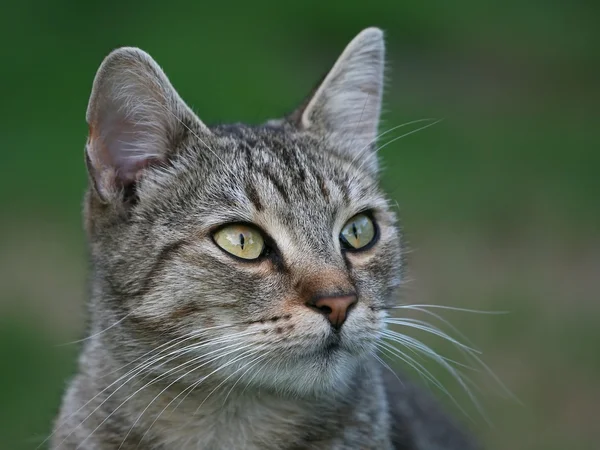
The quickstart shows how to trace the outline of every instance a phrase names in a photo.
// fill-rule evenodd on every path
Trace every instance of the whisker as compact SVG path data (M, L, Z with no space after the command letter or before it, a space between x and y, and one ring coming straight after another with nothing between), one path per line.
M82 421L74 428L71 431L63 440L59 446L69 437L84 423L116 393L124 386L138 375L141 371L145 370L152 365L156 363L154 359L140 369L120 385L112 392ZM188 362L174 368L162 374L154 380L147 384L142 388L135 392L136 393L153 383L158 381L163 378L169 373L189 363L189 360ZM232 339L229 337L221 337L221 338L210 341L202 345L199 345L198 348L207 345L213 345L227 339ZM115 384L126 375L125 375L113 383L98 394L91 400L86 403L86 405L82 406L76 413L88 404L99 395ZM99 427L109 418L107 418L97 427ZM123 405L130 397L118 407ZM168 356L168 355L161 357L161 359ZM92 435L90 434L86 439ZM134 372L137 369L133 369ZM197 360L199 357L194 359ZM219 349L218 351L224 349ZM214 353L215 351L209 353Z
M422 118L424 119L419 119L407 122L393 127L377 135L376 137L369 141L369 143L360 149L352 160L351 165L355 163L357 159L365 154L365 151L369 150L370 146L383 136L400 128L427 121L432 121L437 119L429 118Z
M194 131L174 112L167 106L170 101L160 89L155 89L154 92L160 96L163 100L164 104L160 101L155 100L151 102L153 103L161 108L171 115L185 128L208 149L223 165L224 169L230 172L230 174L233 174L231 170L225 163L209 145ZM140 77L141 76L137 73L131 70L127 70L130 74L136 77ZM137 99L134 100L138 102L138 107L143 105L143 103ZM188 107L190 113L194 115L193 111ZM143 78L141 81L144 82Z
M198 412L203 405L213 393L229 379L237 373L245 368L250 364L256 361L260 363L260 360L264 358L264 355L260 355L256 358L255 358L240 368L239 368L231 374L229 375L216 386L206 397L197 408L195 414ZM238 382L234 383L233 387L237 384L237 383Z
M375 150L375 153L377 153L383 148L398 140L425 129L434 125L442 121L444 119L439 119L434 122L421 127L399 136L392 139ZM352 177L352 181L358 178L360 172L364 165L368 160L366 157L361 164L356 170L356 174ZM418 119L418 120L406 123L396 127L394 129L420 122L433 120L431 119ZM361 153L367 149L362 149L360 153ZM373 142L372 142L366 147L368 148ZM380 136L387 133L387 132L381 134Z
M182 125L197 139L221 162L225 170L232 174L232 170L229 167L207 143L195 132L185 123L169 108L159 103L160 106L168 112Z
M385 350L391 355L396 357L414 369L425 382L429 381L431 383L450 399L455 406L467 417L472 420L470 416L451 393L439 382L431 372L413 358L402 352L399 349L388 343L384 342L385 347L379 347L383 350ZM403 344L408 348L410 348L407 345Z
M272 350L262 355L261 359L260 359L253 364L243 373L240 376L230 389L226 395L223 401L224 406L229 396L236 386L248 372L264 359L271 353L275 350Z
M124 365L119 368L107 373L102 376L107 376L119 371L132 364L150 355L155 352L162 347L168 346L162 350L154 355L152 356L157 356L174 347L182 343L187 341L198 337L206 333L206 332L235 326L237 325L231 324L227 324L203 329L198 331L193 331L182 336L175 338L164 343L152 349L146 353L139 357Z
M428 369L416 360L392 345L385 341L379 342L378 347L387 353L399 359L414 369L421 378L425 381L429 381L440 390L447 395L451 395L450 394ZM408 346L404 345L406 348L410 348Z
M423 305L418 304L414 305L399 305L398 309L406 309L418 311L431 315L447 325L464 340L470 343L468 339L454 326L450 322L434 312L425 309L425 307L439 308L462 312L482 314L507 314L510 312L504 311L492 311L478 310L450 307L439 305ZM461 344L457 347L466 358L472 360L488 374L500 388L504 395L522 405L521 400L506 386L488 365L483 362L475 353L481 354L481 352L473 348ZM436 327L423 321L416 321L424 325L435 328L439 332L444 333ZM453 362L474 371L474 368L460 364L455 361ZM415 321L415 319L395 319L406 321ZM444 359L451 361L447 358Z
M157 354L153 355L154 359L148 360L130 370L102 390L89 400L77 410L69 415L65 419L55 426L55 430L50 433L38 446L36 450L38 449L54 435L59 428L63 426L72 418L99 396L128 376L133 375L121 384L107 399L115 392L142 372L163 359L175 354L179 357L181 350L173 352L157 359L157 356L178 344L189 339L197 337L209 330L218 329L234 325L223 325L204 329L199 332L192 332L188 338L169 346ZM104 376L107 376L120 370L134 363L140 359L175 340L179 340L182 338L177 338L159 346L118 369L112 371ZM235 333L226 337L211 341L207 341L198 348L204 345L211 345L211 343L218 343L220 339L228 339L232 337L236 338L245 334ZM156 367L159 367L175 358L171 358Z
M436 361L438 359L443 360L447 362L454 362L447 358L440 355L428 346L420 341L410 336L406 335L391 330L387 330L382 334L386 337L408 347L411 347L417 350L421 351L422 354L428 356L430 355L435 357Z
M111 412L79 445L76 450L88 439L118 410L126 403L137 394L146 388L160 380L168 373L174 370L185 366L191 364L195 361L211 353L221 351L225 348L229 348L237 344L233 344L233 345L222 348L193 359L161 375L156 379L150 381L136 391L128 397ZM192 370L196 370L204 365L238 350L238 348L212 358L208 361L203 363ZM143 413L143 411L125 437L121 445L127 438L129 434ZM184 377L191 372L188 372L181 376L174 382L169 385L170 386ZM86 421L91 416L87 416L82 423ZM94 413L98 408L95 409L90 415Z
M444 120L445 119L439 119L434 122L428 124L399 136L394 138L376 149L376 152L378 152L382 149L398 140L413 134L437 124Z
M397 305L390 308L393 309L411 309L412 307L427 308L436 308L449 310L454 311L481 314L497 315L510 314L510 311L493 311L472 309L466 308L462 308L442 305L426 304L413 304L409 305Z
M427 368L413 358L387 342L382 342L379 348L404 362L414 369L425 382L429 381L431 383L449 398L464 415L472 421L471 417L464 409L456 399L435 377ZM409 350L414 351L410 345L402 344ZM472 383L469 378L468 381Z
M464 368L474 372L480 372L480 370L457 361L442 355L437 355L448 362ZM386 330L395 334L393 335L399 339L409 339L409 337L391 330ZM460 347L458 347L460 351L464 354L470 355L468 351ZM419 353L412 349L412 347L406 347L418 356L422 356Z
M72 345L84 342L100 335L113 328L121 323L131 315L134 312L132 311L108 327L87 337L72 341L66 343L58 344L57 347L60 347Z
M177 345L182 342L176 342L154 355L152 356L156 359L147 360L127 372L111 383L84 404L78 409L69 415L54 427L56 428L35 448L37 450L54 435L59 428L63 426L72 418L99 396L128 376L133 375L120 386L113 393L117 391L124 385L133 379L142 372L162 359L169 357L178 352L173 352L160 358L155 358L160 354ZM167 342L139 357L127 364L104 375L106 376L119 371L141 359L154 352L160 348L171 343L171 342L183 339L183 341L200 336L208 330L226 327L230 325L213 327L198 332L188 333L192 335L185 339L181 337ZM171 359L164 362L171 361Z
M252 376L248 381L244 387L244 388L241 393L241 395L243 395L248 387L252 382L258 375L267 365L268 364L263 364ZM268 363L273 360L273 356L267 358L267 363Z
M452 343L456 346L475 353L482 353L478 350L470 347L454 339L443 332L437 328L430 325L425 322L414 319L400 319L386 318L384 322L407 327L413 328L433 334Z
M383 333L385 337L395 341L405 346L410 345L419 350L426 356L439 363L458 382L468 396L483 418L489 423L489 420L481 405L472 392L466 384L463 378L466 376L452 366L443 358L427 345L411 337L387 330Z
M158 420L164 412L177 398L188 390L189 391L180 401L173 410L174 411L196 387L213 374L227 366L245 358L256 354L256 349L246 351L224 364L196 382L189 386L181 392L174 398L162 409L141 438L136 449L140 445L152 427ZM148 405L141 413L136 420L125 437L119 448L119 450L135 426L154 401L160 397L170 387L182 378L192 372L192 370L170 384L157 394ZM237 351L252 346L252 343L235 350ZM197 370L200 367L196 367L193 371ZM221 355L220 358L224 356L227 355Z
M433 317L440 321L447 326L462 339L471 347L475 347L475 345L456 327L446 319L442 317L442 316L427 309L419 307L418 305L404 305L407 309L423 313Z
M404 385L404 383L393 369L381 358L376 354L373 354L374 358L388 370L392 373L401 384ZM378 345L375 346L379 347Z

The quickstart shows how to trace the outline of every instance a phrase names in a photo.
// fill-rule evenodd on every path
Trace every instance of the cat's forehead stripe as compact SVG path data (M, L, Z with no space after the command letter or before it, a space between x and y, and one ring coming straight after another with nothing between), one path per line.
M229 150L239 155L235 159L240 165L235 167L236 174L245 174L244 190L248 199L257 210L262 210L266 205L275 200L271 194L275 194L279 200L287 204L296 204L306 200L314 201L320 199L326 203L334 201L349 204L355 201L357 195L364 191L364 187L355 174L351 174L334 164L327 163L324 159L335 157L319 147L318 143L306 144L271 131L266 132L241 125L217 129L217 133L221 133L234 140ZM265 185L269 186L269 195L265 196Z

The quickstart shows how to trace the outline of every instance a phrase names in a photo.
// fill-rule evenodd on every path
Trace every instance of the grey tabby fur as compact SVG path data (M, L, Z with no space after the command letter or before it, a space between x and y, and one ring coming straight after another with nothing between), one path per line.
M384 47L382 31L372 27L360 33L349 45L315 93L294 114L259 126L238 125L205 126L179 97L158 65L142 50L122 47L108 56L97 73L87 113L90 133L85 152L91 184L85 199L85 224L91 256L90 338L86 339L79 361L79 370L67 389L51 440L51 449L330 449L473 449L469 440L438 408L427 395L385 370L373 357L386 315L401 281L402 248L395 218L379 186L375 148L383 85ZM269 236L272 253L256 262L238 261L216 246L211 236L216 227L229 222L251 222ZM378 242L365 252L344 252L337 237L348 218L368 210L378 227ZM341 329L336 333L322 314L304 305L309 297L355 292L359 298Z

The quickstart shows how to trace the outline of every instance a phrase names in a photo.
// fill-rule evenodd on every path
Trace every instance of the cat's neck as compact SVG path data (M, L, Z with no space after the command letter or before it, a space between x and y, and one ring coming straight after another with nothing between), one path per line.
M385 403L378 367L367 361L358 368L343 391L328 394L299 396L252 386L234 385L236 380L220 384L222 380L207 378L192 389L189 384L173 383L173 379L144 378L140 380L132 379L130 372L133 366L123 367L104 349L98 354L103 345L99 341L88 346L94 349L94 357L81 362L87 368L83 372L89 378L88 383L96 389L95 395L112 384L99 398L108 399L102 407L104 417L111 413L131 429L131 440L144 440L161 444L167 448L241 448L256 449L281 448L285 442L337 442L344 437L349 419L359 423L368 411L381 416L381 405ZM372 426L371 419L367 419L364 426ZM387 423L383 416L380 421Z

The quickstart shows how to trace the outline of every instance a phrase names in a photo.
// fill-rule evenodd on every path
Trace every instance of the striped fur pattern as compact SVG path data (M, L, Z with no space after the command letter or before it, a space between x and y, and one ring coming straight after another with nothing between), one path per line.
M323 83L302 107L287 117L258 126L238 124L207 127L181 100L158 65L142 50L126 48L111 53L98 71L86 117L91 128L85 154L91 181L84 212L91 257L90 337L84 341L78 372L69 385L51 439L51 449L291 449L340 450L363 449L469 449L466 439L426 396L392 378L386 378L373 355L385 325L383 321L402 280L402 248L395 217L379 187L375 146L383 85L383 39L380 29L363 30L349 45ZM253 263L233 258L216 245L211 234L224 223L251 223L264 234L270 251ZM345 222L362 211L368 213L377 227L376 243L364 252L344 252L338 237ZM323 315L306 306L308 298L354 292L358 299L342 328L336 333Z

